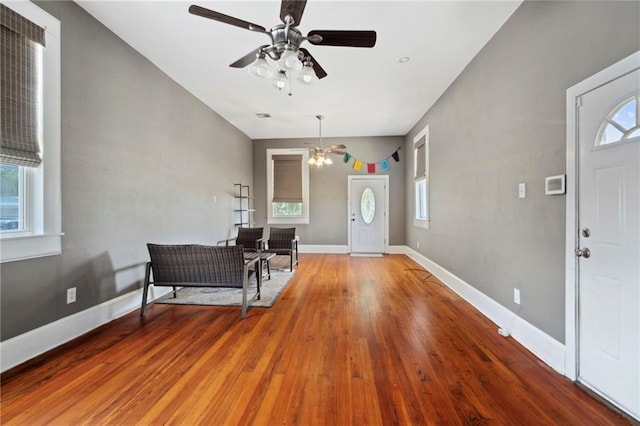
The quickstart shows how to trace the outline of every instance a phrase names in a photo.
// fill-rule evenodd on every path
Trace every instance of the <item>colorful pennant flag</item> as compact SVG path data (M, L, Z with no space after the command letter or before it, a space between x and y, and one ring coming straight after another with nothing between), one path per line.
M354 162L352 166L353 169L358 172L362 170L364 164L366 164L367 173L371 174L375 174L377 170L377 165L379 165L380 169L387 172L390 168L389 159L392 158L397 162L400 162L399 152L402 148L400 145L397 150L387 157L377 162L371 163L356 159L349 153L345 152L343 160L344 163L348 163L352 159L354 159Z

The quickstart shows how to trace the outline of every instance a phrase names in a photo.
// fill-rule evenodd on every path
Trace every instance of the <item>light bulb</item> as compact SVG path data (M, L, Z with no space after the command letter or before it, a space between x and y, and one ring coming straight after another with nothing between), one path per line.
M301 70L303 66L302 62L298 58L297 52L294 52L291 48L287 47L281 56L277 63L280 69L284 70L295 71Z
M282 90L286 85L287 81L286 74L283 72L279 72L273 80L272 83L278 90Z
M317 78L315 73L311 65L312 64L306 63L303 68L299 75L299 80L304 83L306 84L310 84L314 82Z
M328 165L332 165L333 163L334 162L330 159L332 158L326 157L324 161L325 164Z
M311 165L315 165L316 163L315 159L312 156L310 159L309 157L308 164Z
M274 71L265 59L264 56L259 56L252 64L249 69L250 74L256 77L261 78L268 78L273 77Z

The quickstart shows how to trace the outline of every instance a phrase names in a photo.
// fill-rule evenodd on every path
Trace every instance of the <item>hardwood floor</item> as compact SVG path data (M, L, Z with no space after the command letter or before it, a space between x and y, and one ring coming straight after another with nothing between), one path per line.
M1 421L2 425L197 424L220 425L268 424L307 425L445 424L594 425L627 424L624 418L611 411L562 376L551 370L510 338L499 337L496 326L403 254L378 258L352 258L347 255L302 254L297 272L272 309L252 308L245 320L240 320L240 307L152 305L141 321L138 310L22 367L3 374L1 388Z

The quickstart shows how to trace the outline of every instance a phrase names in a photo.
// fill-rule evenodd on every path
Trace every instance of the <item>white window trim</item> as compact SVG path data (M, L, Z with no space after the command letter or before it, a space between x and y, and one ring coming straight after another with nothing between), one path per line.
M46 30L46 46L43 50L43 144L41 148L42 164L33 170L33 186L31 204L33 211L32 233L0 236L0 263L8 262L60 254L62 231L60 130L61 126L61 77L60 21L29 1L14 1L2 3Z
M414 165L413 170L414 184L414 198L413 221L414 227L429 229L430 225L430 179L429 150L429 126L427 125L424 129L415 136L413 142ZM427 192L426 197L427 201L426 210L426 219L420 219L416 217L416 213L417 209L415 205L416 199L417 183L424 180L427 182ZM424 138L425 142L425 175L424 179L416 180L415 177L417 165L417 159L415 158L417 145Z
M299 148L285 148L281 149L267 149L266 162L267 160L267 224L309 224L309 169L308 165L309 153L309 149ZM273 162L272 155L302 155L302 187L303 195L302 216L274 216L272 203L273 197Z

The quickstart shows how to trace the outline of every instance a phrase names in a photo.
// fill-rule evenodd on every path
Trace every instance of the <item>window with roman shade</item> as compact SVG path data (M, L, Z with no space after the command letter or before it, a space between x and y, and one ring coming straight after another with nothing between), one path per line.
M273 203L303 203L302 176L302 155L272 155L273 165Z
M414 173L415 205L414 226L429 229L429 134L428 125L414 139Z
M12 1L0 3L0 173L1 177L0 194L0 240L2 247L0 251L0 262L4 263L60 254L62 232L60 140L61 116L61 70L60 41L61 25L59 20L31 1Z
M41 162L40 149L41 122L40 117L42 105L40 105L42 55L41 50L45 45L45 30L4 5L0 4L0 110L0 162L36 168Z
M266 152L266 169L267 191L266 203L267 215L267 223L271 225L309 224L309 168L308 164L309 154L309 148L268 148Z
M426 176L426 136L424 136L416 143L415 150L415 180L422 179Z

